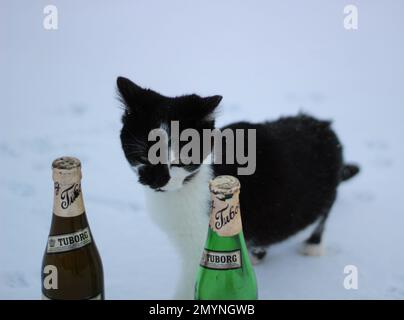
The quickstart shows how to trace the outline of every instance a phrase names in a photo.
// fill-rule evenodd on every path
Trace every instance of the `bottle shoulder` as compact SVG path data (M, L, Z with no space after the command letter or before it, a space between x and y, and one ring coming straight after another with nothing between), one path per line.
M242 231L235 235L231 236L219 236L216 232L209 228L207 239L205 244L205 248L207 249L219 251L230 251L238 249L246 250L246 245L244 237Z
M52 219L49 236L67 234L75 232L86 228L90 229L90 228L85 211L82 214L77 216L71 217L62 217L55 214L52 215Z

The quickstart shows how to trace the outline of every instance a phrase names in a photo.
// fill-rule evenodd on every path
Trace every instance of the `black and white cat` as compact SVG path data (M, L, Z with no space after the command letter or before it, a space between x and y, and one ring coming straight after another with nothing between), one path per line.
M330 127L330 122L317 120L309 116L301 114L294 117L285 117L273 122L252 123L244 122L234 123L226 127L232 129L256 129L256 172L252 175L237 175L237 164L209 164L207 155L201 155L202 165L161 164L151 165L148 159L148 151L152 143L148 141L148 134L152 129L163 128L170 131L170 121L179 120L181 130L191 127L201 133L203 129L213 129L215 125L214 112L221 100L222 96L201 97L195 94L169 98L149 89L143 89L126 78L118 77L117 82L119 94L124 106L122 121L121 142L126 157L131 167L137 174L140 182L145 188L149 210L152 218L167 234L170 240L174 243L182 257L182 271L176 297L184 299L192 298L195 275L207 233L209 213L209 194L208 181L214 177L222 174L237 176L241 184L240 202L241 206L243 230L252 258L257 262L265 256L267 246L286 239L311 224L317 222L315 230L305 243L302 252L308 255L322 255L322 235L326 219L335 200L339 183L352 177L360 170L357 166L343 163L342 147L337 137Z

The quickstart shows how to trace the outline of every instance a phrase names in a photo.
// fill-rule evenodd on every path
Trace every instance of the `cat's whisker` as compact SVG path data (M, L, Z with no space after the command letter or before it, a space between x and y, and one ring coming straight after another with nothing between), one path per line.
M139 150L135 150L133 151L132 151L128 153L127 152L127 156L132 155L138 155L143 156L144 154L145 153Z
M124 130L129 133L134 141L136 141L136 143L142 146L143 146L147 147L147 143L144 140L140 139L133 134L128 128L124 127L123 126L123 130Z

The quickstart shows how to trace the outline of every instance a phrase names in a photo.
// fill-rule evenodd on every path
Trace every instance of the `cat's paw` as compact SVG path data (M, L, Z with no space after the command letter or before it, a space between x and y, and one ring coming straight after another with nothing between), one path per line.
M251 247L249 251L250 260L253 265L257 265L261 263L264 259L266 255L266 249L262 247Z
M302 255L309 256L321 256L325 254L325 249L322 243L316 244L304 242L301 247L299 251Z

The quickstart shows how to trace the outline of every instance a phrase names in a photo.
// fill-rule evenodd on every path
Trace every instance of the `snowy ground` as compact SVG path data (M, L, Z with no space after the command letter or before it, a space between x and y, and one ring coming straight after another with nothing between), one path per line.
M271 249L266 262L256 268L261 299L308 298L356 299L361 298L404 299L404 215L402 202L404 153L402 148L404 95L403 3L399 1L311 1L145 1L81 1L77 0L33 1L0 0L0 256L0 299L36 299L40 297L40 267L51 219L52 198L51 161L61 155L75 155L83 161L83 187L88 218L102 257L105 271L106 297L112 299L128 299L171 298L179 274L176 256L167 239L151 222L145 209L142 192L125 161L119 145L120 113L115 93L115 80L118 75L125 75L142 85L151 87L168 95L196 92L200 94L222 94L224 98L219 125L235 120L246 119L255 121L274 118L303 110L320 117L333 119L335 128L344 144L346 159L361 163L361 175L342 186L328 224L326 235L327 254L319 258L304 257L296 253L300 243L307 235L308 230ZM357 4L359 11L359 30L350 32L343 28L343 8L348 3ZM59 30L47 31L42 27L43 9L50 2L59 9ZM359 271L359 290L347 290L343 288L344 265L356 265Z

